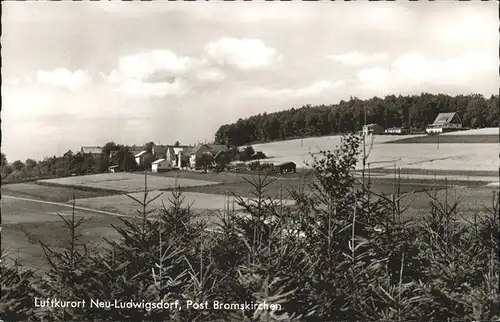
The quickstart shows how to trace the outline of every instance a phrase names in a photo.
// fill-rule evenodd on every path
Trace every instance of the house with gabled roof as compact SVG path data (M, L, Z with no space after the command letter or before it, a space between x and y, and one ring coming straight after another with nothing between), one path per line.
M87 155L99 156L102 155L102 147L98 146L82 146L80 151L81 151L82 154Z
M434 134L453 131L462 130L462 121L459 116L455 111L450 113L440 113L436 118L432 124L429 124L426 128L426 132L429 134Z

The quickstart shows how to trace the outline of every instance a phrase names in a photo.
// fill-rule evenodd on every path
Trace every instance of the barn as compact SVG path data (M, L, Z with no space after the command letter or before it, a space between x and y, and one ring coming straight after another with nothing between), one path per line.
M289 173L296 173L296 164L293 162L286 162L278 164L277 164L274 166L277 172L282 173L280 174Z
M173 169L173 163L169 160L164 159L160 159L153 162L152 163L152 172L158 172L167 171Z

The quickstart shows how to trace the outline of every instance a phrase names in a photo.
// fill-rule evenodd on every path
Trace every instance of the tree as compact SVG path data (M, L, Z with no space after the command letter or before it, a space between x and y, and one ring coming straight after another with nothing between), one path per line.
M201 168L206 172L208 169L212 164L213 160L213 156L209 153L205 153L203 154L197 158L195 163L197 168Z
M176 141L175 144L176 147L180 146L180 142L178 141Z
M3 153L1 153L1 158L0 162L1 162L0 166L2 167L6 165L7 165L8 161L6 155Z
M114 164L118 165L118 168L122 171L132 171L136 169L137 168L137 164L133 154L131 153L129 148L125 146L119 144L118 149L116 154L112 160Z
M240 153L240 161L248 161L252 159L252 157L255 153L255 151L252 146L248 145L249 146L246 146L244 150Z
M148 153L152 153L153 148L155 145L155 143L151 141L152 142L148 142L144 144L144 148Z
M116 143L111 141L111 142L106 143L102 149L102 155L108 157L110 156L111 151L117 151L119 147L118 146Z
M13 164L14 170L21 171L24 167L24 163L22 161L18 160L15 160Z
M420 95L404 96L389 95L384 98L375 97L363 100L352 96L349 101L341 101L336 104L313 106L308 105L274 113L264 113L252 116L246 119L238 119L235 123L221 125L215 134L215 143L229 146L240 146L255 142L262 142L278 139L282 140L307 136L327 135L359 131L364 123L365 113L366 108L367 123L376 123L384 127L401 126L417 129L423 129L434 120L438 113L457 112L462 120L464 127L470 126L477 127L498 127L498 95L493 95L488 98L476 94L452 96L441 94L436 95L422 92Z

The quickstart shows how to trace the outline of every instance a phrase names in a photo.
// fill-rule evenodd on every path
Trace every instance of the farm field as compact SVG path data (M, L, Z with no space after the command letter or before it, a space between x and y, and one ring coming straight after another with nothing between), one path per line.
M38 181L41 183L63 186L96 188L100 189L127 192L135 192L144 190L144 174L126 173L105 173L104 174L88 175L44 180ZM188 186L197 186L217 184L218 182L178 178L154 176L150 176L148 179L148 189L152 190L173 188L177 186L185 187Z
M389 144L406 144L410 143L415 144L426 144L430 143L437 144L439 140L439 144L447 144L451 143L456 144L473 144L494 143L498 144L500 142L498 133L496 134L482 134L470 135L458 134L452 132L438 135L409 138L387 142Z
M232 191L237 195L243 197L254 197L254 188L249 182L240 182L242 183L224 184L208 187L189 187L180 189L181 191L186 192L208 193L212 194L223 195L231 194ZM288 189L308 191L307 180L277 180L272 182L265 187L263 194L267 197L275 198L279 199L281 197L290 200L291 196ZM400 188L402 193L415 191L443 189L445 187L442 182L434 183L429 181L425 182L415 182L402 180ZM394 183L390 180L382 180L374 179L372 182L372 190L378 194L389 194L394 192Z
M212 172L203 173L191 171L171 170L173 171L155 173L150 171L148 174L148 181L150 177L182 178L183 179L199 180L213 182L216 184L223 183L235 183L244 181L241 177L241 173L222 172L218 173Z
M10 255L18 258L23 264L40 269L46 267L39 242L42 241L57 250L62 246L67 238L63 224L57 213L67 216L71 215L71 208L58 205L41 203L12 199L4 197L1 201L3 220L3 248L10 249ZM205 219L213 223L215 219L215 212L227 205L228 197L222 194L227 190L232 190L243 197L247 197L245 193L249 194L251 186L234 183L203 187L186 187L183 195L185 204L192 204L192 208ZM118 217L93 213L88 211L76 210L76 219L84 217L88 220L81 228L83 239L88 245L102 243L104 237L111 239L119 237L110 224L120 224ZM474 213L485 211L483 206L490 206L494 190L498 191L498 187L480 188L474 188L452 187L448 192L448 199L450 203L457 198L462 198L461 209L467 217L471 218ZM86 197L76 200L77 206L120 213L126 215L131 215L139 208L138 204L125 195L112 195L114 196ZM429 197L424 191L407 194L402 200L402 205L411 204L404 217L418 218L429 211ZM171 196L171 191L165 191L161 197L151 204L151 208L161 208L163 201L167 207ZM277 180L268 187L269 192L275 192L281 188L281 184L285 185L293 185L293 180ZM385 186L377 181L374 187L375 191L390 193L393 188L392 183L387 182ZM402 191L408 191L416 188L417 183L408 183L402 186ZM188 190L207 189L212 194L192 192ZM153 198L161 191L152 191L148 199ZM442 201L446 196L445 192L439 191L439 197ZM132 194L135 198L143 196L141 192ZM234 198L229 197L229 204L232 209ZM425 188L441 188L428 184ZM294 204L289 199L284 204ZM240 206L234 205L234 209L238 210ZM286 199L290 196L284 195Z
M115 196L100 197L76 200L76 204L83 207L119 213L126 215L134 215L139 206L138 203L126 195L113 195ZM190 205L193 210L198 211L207 210L211 211L222 210L227 206L228 202L232 209L234 197L217 194L190 192L182 192L183 201L186 205ZM172 195L172 191L164 191L154 190L148 194L148 201L161 193L163 195L149 204L148 209L161 209L163 204L168 208ZM130 195L140 200L143 200L143 193L139 192ZM283 205L290 205L293 201L285 200ZM234 202L234 203L234 210L242 209Z
M29 183L22 183L3 185L1 187L2 194L19 197L32 198L49 201L60 202L72 201L74 193L75 198L88 198L111 195L113 192L95 189L91 190L84 190L70 187L46 185L38 184L34 182Z
M494 127L490 128L485 128L466 130L458 131L454 132L450 132L442 134L443 135L449 135L453 136L458 135L468 136L473 135L494 135L499 136L500 132L500 128L498 127Z
M498 143L471 144L467 143L452 143L440 144L438 149L437 144L424 143L416 145L410 143L384 144L402 138L418 138L423 136L401 136L377 135L367 140L367 149L369 153L368 161L372 168L381 167L393 167L435 170L491 171L498 171ZM254 145L255 151L261 151L270 157L268 161L277 163L288 161L294 161L298 167L310 168L309 164L312 160L310 153L316 154L322 149L332 149L340 143L340 136L325 137L304 139L302 145L300 140L285 141ZM358 169L362 168L360 162Z
M68 237L63 221L59 218L58 213L65 217L70 216L72 212L71 208L50 204L7 198L1 198L2 216L2 249L7 250L9 255L10 259L19 259L21 263L31 267L43 269L47 266L42 249L39 242L43 242L55 250L60 249ZM77 210L74 215L77 221L80 217L89 220L81 226L82 241L89 245L101 242L103 237L114 238L118 236L110 224L120 224L119 218Z

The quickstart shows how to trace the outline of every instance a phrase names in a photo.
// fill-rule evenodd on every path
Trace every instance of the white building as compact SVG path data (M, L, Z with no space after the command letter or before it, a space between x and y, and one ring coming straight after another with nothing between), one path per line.
M169 160L164 159L160 159L153 162L152 163L152 172L158 172L167 171L173 169L173 163Z
M137 165L143 164L142 163L143 159L147 156L148 152L146 151L142 151L139 153L137 153L134 157L136 161Z
M453 131L462 130L462 123L457 113L452 113L440 113L436 118L434 122L426 127L426 132L429 134L434 134Z

